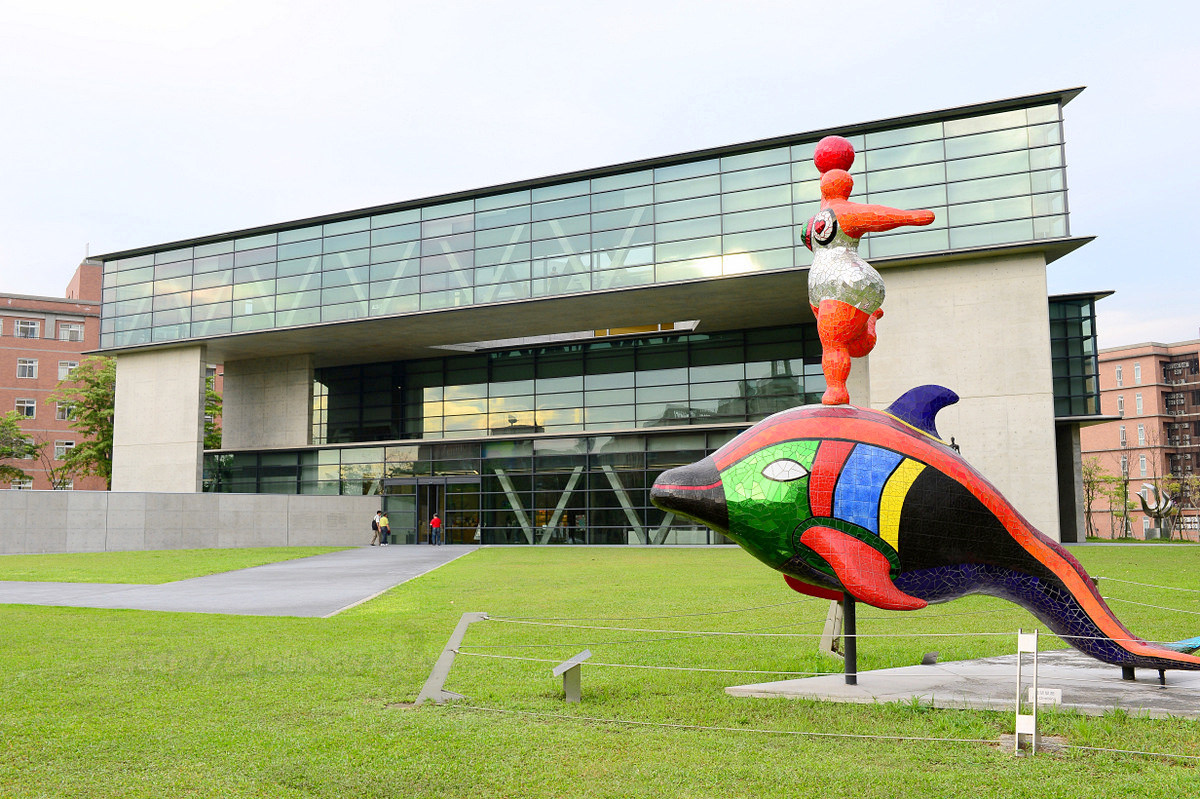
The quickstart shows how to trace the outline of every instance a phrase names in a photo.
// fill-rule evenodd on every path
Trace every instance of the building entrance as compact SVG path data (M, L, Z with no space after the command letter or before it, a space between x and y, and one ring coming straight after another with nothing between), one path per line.
M444 544L470 544L479 542L480 518L480 482L478 477L449 476L421 478L391 478L383 480L382 491L383 508L388 514L394 543L425 544L430 542L429 522L435 513L441 518Z

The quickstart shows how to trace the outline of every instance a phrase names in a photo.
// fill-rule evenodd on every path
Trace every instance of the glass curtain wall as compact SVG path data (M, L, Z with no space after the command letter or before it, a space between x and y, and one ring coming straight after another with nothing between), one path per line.
M446 520L446 543L541 544L692 544L725 543L724 538L693 522L667 514L649 504L649 488L662 470L699 459L733 437L741 428L662 433L647 435L604 435L336 448L285 452L205 454L204 490L230 492L353 494L380 495L399 543L426 542L429 517L436 511Z
M424 360L317 369L314 383L313 444L329 444L382 440L472 438L754 421L782 409L819 400L825 384L820 365L821 349L813 324L707 334L677 334L634 339L607 339Z
M113 348L671 282L807 266L812 255L799 241L804 225L819 205L818 174L811 159L815 143L798 136L795 143L585 178L535 187L224 239L106 261L100 347ZM861 247L866 256L879 258L1003 245L1069 235L1060 105L1052 104L885 129L849 137L859 154L852 169L857 200L936 211L933 225L872 235Z
M1096 415L1100 413L1100 396L1095 318L1095 304L1093 298L1079 298L1061 299L1051 298L1049 304L1054 403L1056 417Z

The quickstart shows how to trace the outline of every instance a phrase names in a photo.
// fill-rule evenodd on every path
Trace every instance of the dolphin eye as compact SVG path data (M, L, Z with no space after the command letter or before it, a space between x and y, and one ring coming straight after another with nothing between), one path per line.
M799 463L793 460L784 458L774 461L762 469L762 475L769 479L780 482L790 482L805 477L809 474L808 470Z

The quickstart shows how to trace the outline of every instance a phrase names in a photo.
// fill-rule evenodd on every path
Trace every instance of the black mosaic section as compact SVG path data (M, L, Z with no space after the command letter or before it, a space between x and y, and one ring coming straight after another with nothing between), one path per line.
M903 571L911 572L953 564L987 564L1057 581L1055 576L1015 541L996 516L990 511L964 486L933 468L926 468L913 484L902 507L899 529L899 552Z

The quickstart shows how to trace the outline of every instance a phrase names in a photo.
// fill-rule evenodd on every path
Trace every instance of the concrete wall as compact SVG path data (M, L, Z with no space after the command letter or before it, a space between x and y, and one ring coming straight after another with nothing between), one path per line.
M226 449L258 449L309 445L311 437L313 362L309 354L281 357L233 361L224 363L222 427L222 447Z
M939 414L937 427L945 441L954 436L965 459L982 472L1035 527L1052 538L1059 538L1058 481L1045 260L1040 254L975 259L921 266L899 266L883 270L887 293L877 346L869 358L870 405L882 409L913 386L932 383L953 389L962 399Z
M2 490L0 496L0 554L323 545L365 545L371 540L370 520L379 506L379 497L177 493L141 493Z
M201 488L202 466L205 351L201 345L181 348L125 354L117 356L112 483L112 491L198 492Z

